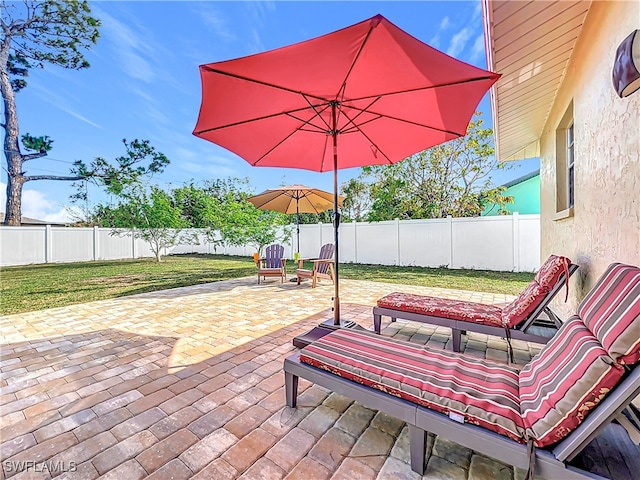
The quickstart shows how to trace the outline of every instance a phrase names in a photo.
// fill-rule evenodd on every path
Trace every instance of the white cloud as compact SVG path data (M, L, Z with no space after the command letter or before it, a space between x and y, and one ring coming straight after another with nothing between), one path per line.
M453 36L446 52L449 55L453 57L457 57L464 49L466 45L472 34L472 32L470 28L465 27Z
M485 52L484 35L480 34L476 39L472 48L470 56L470 61L475 62L479 60L484 57Z
M69 101L59 94L50 89L48 89L40 84L34 84L34 89L38 90L43 94L39 96L45 101L53 105L62 111L98 129L104 129L104 127L96 123L84 116L71 109L69 105Z
M209 4L199 3L197 9L193 9L207 27L212 29L212 33L218 37L226 41L234 41L237 37L235 33L233 32L225 18L214 8Z
M128 26L108 14L103 10L96 7L92 7L102 22L103 36L113 42L115 48L120 58L120 64L125 73L131 77L149 83L153 81L156 77L156 73L149 58L153 53L153 48L144 39L144 38Z
M439 29L441 30L445 30L451 26L452 24L448 16L445 16L440 23Z
M55 222L68 222L73 221L72 217L69 213L68 208L51 199L44 193L38 190L24 187L22 195L22 216L40 220ZM0 208L4 211L6 203L6 183L0 183Z

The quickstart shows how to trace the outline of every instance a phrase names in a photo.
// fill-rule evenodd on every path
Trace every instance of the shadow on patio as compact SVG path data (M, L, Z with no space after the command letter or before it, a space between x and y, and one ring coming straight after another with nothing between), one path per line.
M212 284L179 290L142 295L0 318L0 331L11 343L2 344L0 403L2 407L1 452L3 475L8 478L99 478L236 478L361 478L420 478L410 470L408 432L403 422L360 405L302 380L298 409L285 408L282 366L284 358L293 352L292 338L331 315L329 309L316 310L330 303L331 285L313 289L268 282L265 288L254 288L251 278L224 285ZM522 473L443 439L429 438L427 478L512 479ZM364 282L346 281L342 315L372 329L371 307L375 299L399 286ZM449 342L448 330L397 321L383 333L442 347ZM463 345L467 353L506 361L506 341L473 334ZM526 363L539 347L515 341L517 362ZM600 464L600 449L587 462ZM417 293L435 293L422 287ZM505 301L500 295L492 301Z

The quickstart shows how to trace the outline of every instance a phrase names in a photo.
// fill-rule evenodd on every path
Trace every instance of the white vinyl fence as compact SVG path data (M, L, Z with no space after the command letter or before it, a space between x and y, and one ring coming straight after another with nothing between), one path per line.
M520 215L516 213L508 216L399 221L342 223L339 232L339 261L345 263L439 267L495 270L500 271L536 271L540 265L540 215ZM148 244L135 236L113 236L110 229L97 228L31 227L0 227L0 266L136 258L153 256ZM334 241L334 233L332 224L300 225L301 257L316 257L322 245ZM178 245L169 249L165 254L195 253L212 253L251 256L254 247L217 247L202 241L198 244ZM295 228L284 253L292 259L296 240Z

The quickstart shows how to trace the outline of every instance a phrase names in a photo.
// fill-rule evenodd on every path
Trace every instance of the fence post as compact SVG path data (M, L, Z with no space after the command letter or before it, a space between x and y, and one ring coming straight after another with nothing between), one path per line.
M453 219L451 215L447 215L447 220L449 228L449 259L448 268L450 269L454 268L453 265L454 250L453 239L454 241L453 232Z
M95 262L98 258L98 250L99 246L98 244L99 240L98 231L98 227L94 225L93 230L93 259Z
M52 225L46 225L45 228L45 263L52 263Z
M400 222L399 218L395 218L396 226L396 252L397 258L396 265L400 267Z
M323 234L322 236L323 228L323 224L324 223L320 222L318 224L319 229L320 243L321 247L324 244L323 239Z
M131 231L132 239L132 258L135 259L137 255L137 250L136 245L137 247L136 234L136 229L134 228L133 227Z
M357 221L354 220L353 224L354 226L354 263L358 263L357 257L358 258L357 252L358 248L357 233Z
M519 248L520 244L519 225L519 213L514 211L512 215L513 219L513 263L515 272L520 272L520 259Z

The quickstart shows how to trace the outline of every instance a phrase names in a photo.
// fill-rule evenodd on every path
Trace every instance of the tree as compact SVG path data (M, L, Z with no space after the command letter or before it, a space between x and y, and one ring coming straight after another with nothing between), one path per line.
M182 216L180 208L174 204L172 196L157 186L152 186L148 191L138 184L121 193L121 202L115 207L111 207L102 205L98 206L95 215L103 226L110 227L115 235L131 235L129 229L136 229L135 234L147 242L155 256L156 260L160 263L163 250L174 245L180 241L182 236L182 229L189 226Z
M341 193L345 198L342 210L343 219L347 219L355 222L367 220L367 216L372 204L369 185L356 179L350 179L341 189Z
M260 210L246 200L236 201L228 199L223 203L222 216L224 220L220 227L220 232L223 242L230 245L252 245L260 255L264 247L277 241L283 241L291 236L291 226L286 226L288 222L287 215L277 212Z
M495 159L492 143L492 129L482 128L483 120L477 115L470 124L466 136L418 153L396 164L363 168L363 174L349 186L349 190L361 198L368 190L371 203L367 215L368 221L379 221L395 219L443 218L449 215L456 217L478 216L487 204L505 205L513 200L502 195L504 188L491 186L490 173L496 169L509 168Z
M30 68L43 68L46 63L72 69L82 69L90 66L81 52L95 44L99 35L100 20L93 18L87 1L26 0L22 3L4 1L0 3L2 12L0 19L0 89L4 103L4 121L1 126L5 129L4 149L8 175L5 217L5 225L21 225L21 199L24 182L39 180L62 180L71 181L86 178L79 174L65 176L43 175L26 175L23 170L25 162L46 156L52 147L52 140L46 136L22 135L22 146L31 153L21 153L15 94L27 85L26 79Z

